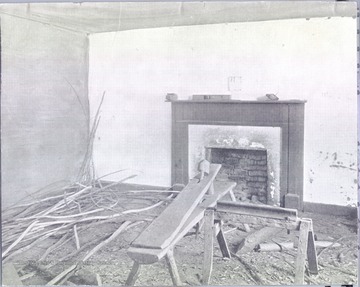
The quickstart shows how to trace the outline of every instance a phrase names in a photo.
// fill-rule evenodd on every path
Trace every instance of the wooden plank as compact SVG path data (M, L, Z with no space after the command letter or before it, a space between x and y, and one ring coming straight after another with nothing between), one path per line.
M305 264L307 255L308 237L308 235L310 227L310 222L305 220L302 220L300 226L300 231L298 249L296 260L295 269L295 279L294 283L297 284L303 285L304 283Z
M265 227L252 233L244 239L242 240L236 253L237 253L241 254L251 252L255 249L256 246L274 236L279 233L280 228L270 227Z
M277 251L281 251L284 249L293 249L298 247L298 243L294 244L294 242L281 242L277 243L264 243L260 244L256 247L256 251L262 252ZM317 248L325 248L331 245L333 246L331 247L340 247L341 245L337 243L333 245L333 242L325 241L314 241L316 249ZM308 253L309 266L309 270L311 268L310 265L310 257ZM309 250L309 245L310 243L308 241L308 248ZM313 274L317 274L318 273L309 272Z
M191 180L189 184L180 192L172 203L147 227L133 243L132 245L136 247L156 248L163 249L169 245L178 233L211 185L222 165L212 164L211 166L209 175L199 182L195 179Z
M204 197L204 201L198 206L196 208L186 222L172 242L169 246L164 249L140 248L132 246L128 249L128 255L134 260L139 262L143 264L149 264L154 263L158 261L165 256L169 248L173 246L180 240L202 219L203 219L205 210L208 208L214 207L219 199L225 195L237 184L233 182L220 182L214 181L214 195Z
M204 219L205 217L204 228L204 254L203 269L203 273L202 284L207 285L208 285L210 280L213 264L213 252L214 230L214 210L207 210L206 209Z
M257 217L263 217L275 219L280 219L288 221L297 221L297 210L265 205L258 205L247 203L236 202L228 201L219 201L216 207L216 211L222 212L226 212L244 215L249 215Z

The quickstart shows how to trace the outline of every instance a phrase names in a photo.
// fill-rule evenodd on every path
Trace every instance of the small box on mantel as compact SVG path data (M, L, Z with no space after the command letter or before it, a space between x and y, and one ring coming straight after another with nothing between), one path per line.
M227 100L231 100L231 95L193 95L192 98L192 100L205 100L218 101Z

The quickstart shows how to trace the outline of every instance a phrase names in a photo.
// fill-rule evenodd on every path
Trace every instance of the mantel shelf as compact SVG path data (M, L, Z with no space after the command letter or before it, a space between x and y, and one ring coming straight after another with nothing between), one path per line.
M265 101L259 101L251 100L253 101L247 100L180 100L168 101L173 104L190 103L210 103L214 104L218 103L222 103L228 104L226 103L233 104L303 104L307 102L306 100L299 100L293 99L295 100L291 100Z

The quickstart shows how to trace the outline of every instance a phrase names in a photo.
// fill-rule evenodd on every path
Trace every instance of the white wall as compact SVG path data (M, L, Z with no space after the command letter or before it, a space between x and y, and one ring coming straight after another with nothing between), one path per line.
M48 185L56 183L63 187L68 182L58 182L75 180L86 150L88 131L88 108L87 91L88 55L88 40L86 35L69 32L31 21L8 16L1 15L1 156L1 174L2 206L6 207L17 202L27 196ZM79 101L83 104L82 110Z
M276 93L280 99L307 99L305 127L305 201L344 205L356 203L356 151L357 147L356 134L356 19L340 18L304 19L179 27L136 30L92 35L90 39L90 66L89 83L90 104L92 111L97 107L102 92L107 91L102 111L102 121L99 128L95 145L95 160L99 175L123 168L130 168L143 171L133 182L166 186L170 184L171 138L171 117L170 104L163 101L167 92L177 93L180 99L188 99L192 94L207 93L211 94L228 93L228 76L241 76L241 91L232 93L232 98L252 100L267 93ZM115 176L109 179L115 180L120 177Z

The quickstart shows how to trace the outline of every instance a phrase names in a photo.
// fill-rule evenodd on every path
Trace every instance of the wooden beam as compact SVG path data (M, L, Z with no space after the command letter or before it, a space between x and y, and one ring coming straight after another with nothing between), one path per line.
M236 202L228 201L219 201L216 207L216 211L221 212L226 212L244 215L248 215L257 217L261 217L291 221L297 221L297 210L265 205L257 205L253 204Z

